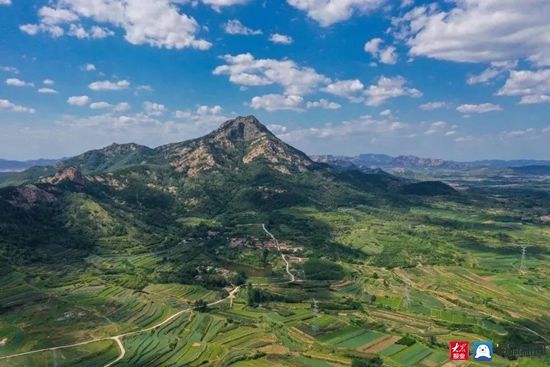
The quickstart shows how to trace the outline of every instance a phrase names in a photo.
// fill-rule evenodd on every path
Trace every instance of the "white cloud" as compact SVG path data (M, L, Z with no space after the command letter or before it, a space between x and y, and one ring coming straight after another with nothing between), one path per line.
M223 113L223 109L220 105L216 105L211 107L207 105L201 105L197 107L196 112L197 115L219 115Z
M382 76L378 79L377 84L371 85L366 89L364 93L367 98L366 104L370 106L378 106L384 103L387 99L403 96L407 96L417 98L422 96L422 93L417 89L404 86L407 82L403 77L399 76L391 78Z
M35 113L35 109L15 104L8 100L4 99L0 99L0 111L4 110L5 111L15 112L26 113Z
M55 84L55 81L51 79L44 79L43 82L44 85L51 85Z
M296 95L267 94L267 95L253 97L250 103L250 106L255 109L264 109L270 112L281 110L286 110L303 111L303 104L304 100L303 97Z
M124 112L130 110L131 108L130 104L126 102L122 102L115 105L114 106L114 110L117 112Z
M359 101L357 94L361 92L364 88L364 86L362 82L356 79L352 80L343 80L334 82L329 84L321 90L324 92L338 96L347 98L353 101Z
M464 104L457 107L457 109L459 112L467 114L472 113L485 113L497 111L501 111L503 109L498 105L497 105L490 103L485 103L481 104Z
M109 109L110 109L116 112L124 112L130 109L130 105L126 102L122 102L115 105L111 104L107 102L102 101L100 102L95 102L90 104L89 107L94 110Z
M5 84L8 86L19 87L32 87L33 85L33 83L29 83L24 81L17 78L9 78L5 80Z
M145 91L149 92L153 91L153 88L149 85L140 85L135 88L138 91Z
M95 65L90 63L83 65L83 70L88 72L95 71L97 70Z
M56 94L58 93L55 89L51 88L39 88L38 91L38 93L47 94Z
M222 107L218 105L211 106L205 105L200 105L194 110L188 109L175 111L175 116L176 118L194 121L203 121L210 125L221 122L223 120L229 119L228 117L224 116Z
M550 103L550 95L529 95L527 96L523 96L521 99L520 104L535 104Z
M383 44L383 40L379 38L374 38L369 41L365 43L364 48L365 52L370 53L372 57L385 64L396 64L398 59L396 52L396 48L393 46L389 46L385 48L380 46Z
M113 107L110 103L104 102L93 102L95 103L91 103L89 107L92 109L96 110L99 109L107 109Z
M517 66L517 61L510 62L492 62L490 67L486 69L481 73L477 75L470 76L467 80L467 84L471 85L478 84L484 84L496 78L514 68Z
M115 34L112 30L98 26L94 26L89 29L87 29L80 25L71 24L67 33L68 35L73 36L80 39L101 39L112 36Z
M127 89L130 85L130 83L126 80L122 80L120 81L115 82L107 81L97 81L90 84L89 85L89 89L96 91L118 91Z
M11 5L11 0L0 0L0 5Z
M91 101L90 97L84 95L82 96L72 96L67 99L67 103L74 106L84 106L88 105Z
M167 110L165 106L165 105L148 101L147 101L143 103L143 108L146 114L152 116L160 116L164 114Z
M527 104L544 103L550 101L550 69L542 69L544 70L532 71L512 71L504 86L498 91L498 95L503 96L522 96L520 104Z
M499 134L500 139L508 139L527 138L532 138L536 137L537 133L537 130L533 128L527 128L525 129L508 131L504 131Z
M364 14L377 8L385 1L381 0L287 0L288 4L298 9L306 12L308 16L318 22L321 26L326 27L336 23L344 21L350 18L355 13Z
M213 9L219 12L223 6L224 7L238 5L242 5L247 3L250 1L248 0L201 0L203 3L212 6Z
M29 24L25 24L27 25L22 25L19 27L21 31L28 34L29 35L35 35L39 33L40 31L40 27L37 25Z
M381 120L374 119L369 116L363 116L357 119L347 120L336 124L328 123L321 127L316 127L292 130L278 136L288 142L309 141L313 138L318 139L344 138L355 137L365 135L370 137L374 134L378 136L392 135L400 132L409 126L405 123L397 121Z
M229 75L229 79L232 83L244 86L261 86L277 84L284 88L285 94L290 95L298 96L310 93L320 84L329 82L329 78L317 73L314 69L307 67L301 67L291 60L257 59L249 53L234 56L230 55L223 56L223 59L227 64L214 68L213 75Z
M437 102L430 102L420 105L419 108L426 111L432 111L437 109L448 108L448 103L439 101Z
M392 115L392 111L389 109L387 109L382 111L381 110L380 115L383 116L387 117Z
M317 101L309 101L305 104L308 109L311 108L318 108L334 110L342 107L340 104L326 100L327 99L321 99Z
M425 56L438 59L462 62L487 62L526 59L538 65L550 65L550 38L546 36L550 33L550 23L547 18L550 13L550 2L543 0L515 1L510 0L453 0L451 10L441 10L434 2L430 5L416 7L401 18L393 20L395 35L406 39L412 56Z
M15 67L11 66L0 66L0 71L16 74L19 74L19 70Z
M172 49L194 48L204 50L211 48L211 43L203 39L196 38L200 28L195 19L179 11L178 7L169 0L146 1L138 0L58 0L50 2L51 7L41 7L38 12L39 16L39 23L22 25L19 29L31 35L41 32L48 32L54 37L59 37L66 34L80 38L103 38L114 34L113 30L94 24L87 30L80 23L90 21L119 28L124 31L126 41L135 45L141 45L146 44L154 47ZM223 1L203 0L203 2L218 6L223 6Z
M270 35L269 40L274 43L288 45L293 43L293 38L290 36L277 33L275 33Z
M254 30L242 24L239 20L235 19L227 21L224 25L224 29L225 33L233 35L261 35L263 32L260 30Z
M287 127L279 124L269 124L267 126L270 131L276 135L282 134L288 131Z
M429 126L428 130L425 131L424 134L427 135L439 134L444 133L447 127L447 123L444 121L436 121L438 122L431 123Z

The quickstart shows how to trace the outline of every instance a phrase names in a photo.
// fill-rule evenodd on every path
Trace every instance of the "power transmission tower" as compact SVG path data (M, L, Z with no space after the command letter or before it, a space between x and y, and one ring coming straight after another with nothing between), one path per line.
M315 299L314 298L312 299L313 303L313 307L314 319L312 327L313 331L316 332L318 331L320 327L319 322L319 302Z
M409 307L411 303L410 294L410 283L408 282L406 282L403 291L403 304L405 307Z
M522 251L520 267L520 271L522 274L526 273L526 266L525 262L526 258L526 254L527 246L523 245L522 247L521 245Z

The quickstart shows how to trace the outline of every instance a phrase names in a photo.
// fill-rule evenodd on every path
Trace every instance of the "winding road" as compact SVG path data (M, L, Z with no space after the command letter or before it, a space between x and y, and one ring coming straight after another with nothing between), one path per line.
M193 309L189 308L189 309L182 310L174 314L161 322L150 327L109 337L96 338L85 341L72 344L64 345L48 348L39 349L0 357L0 361L12 358L49 351L53 351L81 346L103 341L111 340L116 343L119 350L119 354L117 358L104 366L105 367L110 367L112 366L124 358L126 354L126 350L122 341L123 338L151 331L169 323L183 314L191 311ZM281 251L279 243L273 234L267 230L266 225L262 223L262 227L265 232L276 244L278 250L286 266L285 267L286 272L290 278L289 284L296 282L296 277L290 270L290 264L285 255ZM227 297L208 304L209 307L220 304L228 299L231 303L241 286L237 286L231 291Z
M282 253L281 252L278 240L277 240L273 234L268 231L265 225L266 224L262 224L262 227L266 234L271 237L273 241L275 241L278 250L281 255L282 258L286 265L286 271L290 278L290 283L294 283L295 281L295 277L290 271L290 264L286 258L286 255Z
M109 367L113 365L124 358L126 350L122 342L123 337L135 335L147 332L158 328L172 321L181 315L189 312L193 309L190 308L182 310L169 317L161 322L150 327L109 337L98 338L90 339L90 340L77 343L47 348L39 349L21 353L0 357L0 361L12 358L49 351L53 351L86 345L101 341L112 340L117 344L120 352L118 357L104 366L105 367ZM236 294L239 290L241 286L237 286L230 292L228 296L217 301L208 304L207 306L209 307L217 305L227 300L233 300Z

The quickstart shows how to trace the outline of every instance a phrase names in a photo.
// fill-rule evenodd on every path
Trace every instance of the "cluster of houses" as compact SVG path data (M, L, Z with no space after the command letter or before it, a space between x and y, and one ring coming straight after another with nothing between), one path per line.
M228 243L228 247L233 249L242 248L246 248L267 249L269 250L280 251L287 254L294 254L287 257L288 261L296 263L301 263L305 262L309 258L297 256L305 250L302 246L294 246L284 242L277 242L273 240L261 240L257 238L232 238Z

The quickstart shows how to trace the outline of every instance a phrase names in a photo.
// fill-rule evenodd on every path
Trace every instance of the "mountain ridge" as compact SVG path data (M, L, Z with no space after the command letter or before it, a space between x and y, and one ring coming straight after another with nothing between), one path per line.
M526 166L544 165L546 166L550 165L550 161L530 159L506 160L488 160L466 161L457 161L434 158L425 158L412 155L406 155L392 156L384 154L361 154L356 156L328 155L312 155L311 158L316 161L342 167L355 167L359 169L370 169L374 168L391 169L440 169L459 170L481 168L510 168Z

